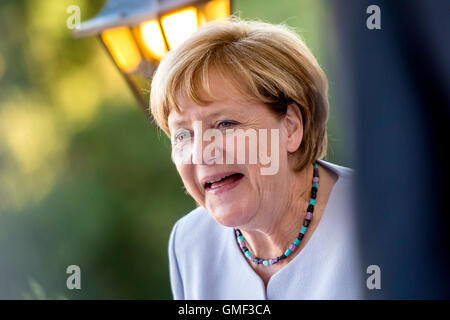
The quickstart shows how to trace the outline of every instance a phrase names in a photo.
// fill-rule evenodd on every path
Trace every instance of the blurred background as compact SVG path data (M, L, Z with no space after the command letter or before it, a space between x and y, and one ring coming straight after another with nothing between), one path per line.
M171 299L168 269L167 245L170 231L174 222L196 206L186 193L170 158L170 144L165 135L154 128L98 37L92 36L76 39L67 27L68 7L73 4L81 8L81 21L92 19L106 3L101 0L0 0L0 299ZM367 266L375 264L381 267L382 290L367 291L366 298L374 298L450 298L450 220L447 200L450 171L447 161L450 80L449 23L450 2L443 0L361 0L349 2L344 0L231 0L232 12L244 18L286 24L296 29L315 55L329 78L330 119L328 126L329 148L325 160L357 169L357 220L363 278ZM66 269L70 264L81 267L81 290L68 290ZM381 29L369 29L367 8L374 4L381 8ZM141 90L148 91L150 83L146 83Z
M151 125L97 37L74 39L66 24L69 15L66 11L69 5L78 5L81 10L81 20L85 21L98 13L106 1L58 0L23 1L1 0L0 5L0 288L0 299L170 299L167 249L169 233L175 221L195 207L195 203L185 192L170 158L170 145L168 139ZM330 146L328 160L351 167L350 144L341 127L344 115L342 97L338 96L338 85L334 77L337 71L330 4L323 1L257 0L233 0L232 11L247 19L257 19L275 23L283 22L297 29L322 65L329 78L331 114L329 126ZM80 266L82 290L67 290L66 285L66 267L73 264Z

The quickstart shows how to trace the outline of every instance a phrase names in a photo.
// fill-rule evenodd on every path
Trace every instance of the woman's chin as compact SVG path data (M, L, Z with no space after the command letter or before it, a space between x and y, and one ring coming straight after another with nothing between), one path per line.
M235 227L243 225L247 223L251 219L253 210L245 208L237 208L233 206L221 206L212 209L208 211L213 218L219 223L224 226L229 227Z

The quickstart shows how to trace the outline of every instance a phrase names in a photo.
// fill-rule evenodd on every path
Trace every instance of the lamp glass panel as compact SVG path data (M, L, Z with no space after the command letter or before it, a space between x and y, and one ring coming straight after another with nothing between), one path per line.
M206 3L204 9L204 14L207 21L211 21L217 19L225 18L229 16L230 14L230 0L213 0Z
M161 22L168 43L169 49L173 49L179 45L185 40L198 28L197 11L195 7L189 7L182 10L163 16Z
M109 29L104 31L101 35L102 39L112 56L115 62L119 67L123 71L128 73L134 71L139 65L141 60L141 56L131 32L129 28L125 27L118 27L120 28Z
M160 26L157 20L152 20L142 23L139 27L139 37L144 54L148 54L150 58L158 61L162 59L167 52L167 50L162 33Z
M199 26L203 25L204 23L208 22L205 15L204 10L200 9L198 12L198 22Z

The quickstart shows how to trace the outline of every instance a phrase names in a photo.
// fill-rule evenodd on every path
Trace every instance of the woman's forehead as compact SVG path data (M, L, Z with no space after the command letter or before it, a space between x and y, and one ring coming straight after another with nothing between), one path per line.
M175 94L175 101L176 105L170 111L168 118L168 122L169 126L180 123L184 118L204 118L211 117L222 114L236 114L245 113L245 107L258 102L244 87L239 81L221 72L211 69L208 74L203 76L205 81L197 80L192 87L192 83L182 83L179 87Z
M211 72L209 78L208 85L201 87L198 85L194 87L195 93L190 91L188 88L181 86L179 90L175 93L176 110L182 113L194 107L217 106L222 106L243 105L253 102L257 100L241 88L237 88L232 80L221 77L216 72Z
M177 93L176 97L179 98L195 100L194 93L202 101L208 102L217 101L225 101L231 97L240 100L249 94L243 89L244 86L236 79L230 75L211 69L207 73L196 79L191 83L182 83Z
M169 115L169 123L172 121L176 121L181 119L194 117L203 118L212 117L226 113L229 114L239 114L244 112L242 107L247 105L246 101L230 97L226 97L221 100L215 100L205 105L200 105L188 98L184 97L179 100L177 109L172 109Z
M194 120L204 119L205 120L213 119L222 116L227 116L241 118L245 118L247 114L254 105L259 104L256 100L251 100L243 98L238 98L230 96L231 97L225 97L221 100L216 100L206 105L199 105L187 97L180 98L179 109L172 109L168 117L168 121L169 127L175 127L180 126Z

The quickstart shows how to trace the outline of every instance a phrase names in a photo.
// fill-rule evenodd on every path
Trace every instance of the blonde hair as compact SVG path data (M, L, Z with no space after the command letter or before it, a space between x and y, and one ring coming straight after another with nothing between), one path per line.
M294 169L299 170L325 155L327 146L326 125L329 111L328 100L328 85L326 76L311 52L299 36L284 25L277 25L256 21L244 21L232 16L232 19L209 22L200 27L191 37L178 47L170 51L161 62L152 80L150 99L151 112L158 126L169 136L168 115L174 109L179 112L176 97L177 93L182 93L196 104L205 106L214 101L214 97L209 87L208 74L212 67L222 78L230 82L236 90L244 96L257 100L265 104L278 115L285 114L288 104L295 102L300 109L303 119L303 138L300 146L295 153L297 161ZM208 100L199 98L201 93L205 93Z

